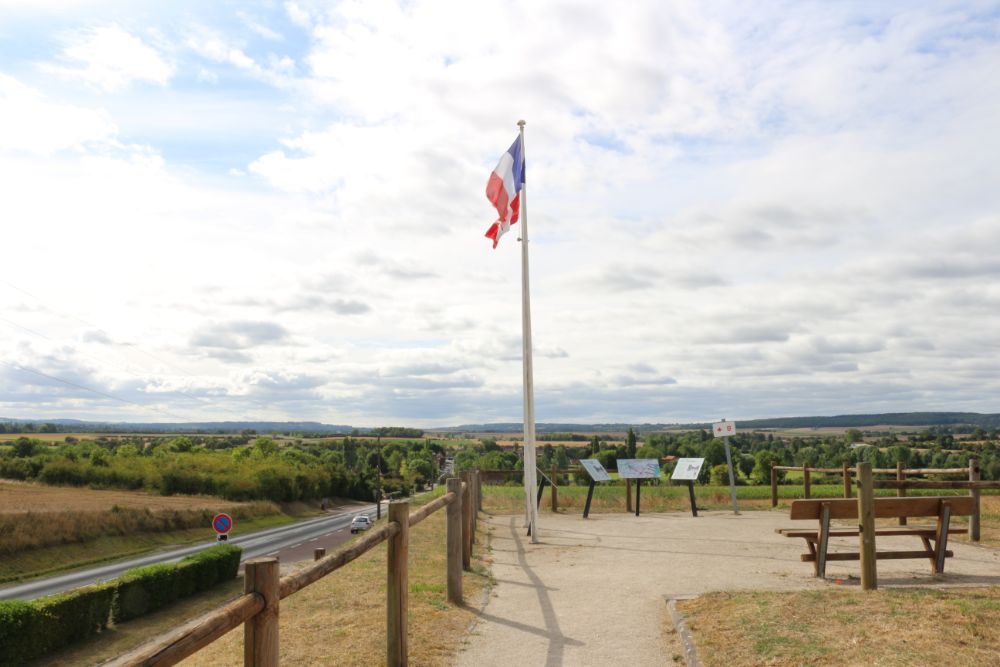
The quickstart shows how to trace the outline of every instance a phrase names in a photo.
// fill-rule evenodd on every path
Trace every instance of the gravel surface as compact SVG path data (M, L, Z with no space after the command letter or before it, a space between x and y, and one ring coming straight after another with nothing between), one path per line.
M579 666L621 664L629 667L683 663L681 644L674 635L663 630L670 626L665 598L723 590L798 590L845 586L858 587L859 562L829 562L826 581L812 577L812 564L800 562L799 554L807 552L803 539L788 539L773 532L778 527L809 527L809 522L790 522L785 511L767 512L700 512L697 518L681 513L641 515L599 514L584 520L578 515L540 514L540 544L530 544L520 516L491 516L494 590L456 661L458 665ZM949 545L956 555L948 560L944 577L933 577L927 560L879 560L879 586L940 586L1000 584L1000 550L959 543L953 538ZM922 546L916 536L879 539L879 550L918 549ZM831 551L857 551L858 538L832 539Z

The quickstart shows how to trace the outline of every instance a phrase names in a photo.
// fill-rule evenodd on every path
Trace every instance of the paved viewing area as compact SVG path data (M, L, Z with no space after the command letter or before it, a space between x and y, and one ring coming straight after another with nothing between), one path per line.
M490 517L494 589L456 663L463 666L498 665L536 666L621 664L629 667L668 664L684 651L675 635L664 631L670 627L666 598L724 590L793 590L859 586L859 562L829 562L826 581L814 577L812 564L799 560L806 547L801 540L791 540L775 533L776 528L793 526L786 511L754 511L738 515L717 511L691 514L596 514L585 520L578 515L540 514L540 544L530 544L520 516L503 515ZM1000 550L962 543L953 538L948 545L954 552L942 577L933 576L927 560L885 560L877 562L879 587L1000 585ZM879 549L915 548L912 537L879 537ZM833 538L830 551L857 550L858 538Z

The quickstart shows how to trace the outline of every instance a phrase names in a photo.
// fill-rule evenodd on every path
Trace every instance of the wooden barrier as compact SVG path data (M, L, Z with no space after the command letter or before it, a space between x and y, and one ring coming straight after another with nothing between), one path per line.
M812 497L812 475L816 473L825 474L838 474L842 476L844 488L843 497L850 498L852 494L852 484L851 477L854 473L845 462L841 468L820 468L804 466L787 466L771 465L771 507L777 507L778 501L778 472L783 471L798 471L803 473L804 497L808 499ZM900 465L893 469L884 468L872 469L872 474L895 474L899 482L901 473L904 479L910 475L955 475L967 473L967 468L933 468L905 469L900 472ZM955 483L963 486L945 487L921 487L924 488L971 488L965 485L969 482L962 481ZM878 486L883 481L875 481L876 488L887 488ZM970 472L973 465L970 459Z
M325 548L314 548L314 561L317 561L326 556L326 552Z
M981 495L978 484L981 479L981 472L978 459L969 459L969 480L970 486L969 490L970 494L974 499L974 511L969 522L969 538L977 543L980 539L980 521Z
M861 575L861 585L863 590L875 590L877 586L874 499L874 490L872 484L872 472L871 463L863 462L857 465L858 509Z
M392 667L407 665L408 541L409 529L439 509L448 508L446 547L448 552L447 573L449 601L460 605L462 601L461 570L471 565L472 530L477 518L471 511L474 497L472 485L478 482L478 475L471 475L468 481L448 479L448 493L410 514L408 502L390 502L388 523L369 532L355 543L330 555L319 549L314 550L314 562L292 574L279 579L278 559L274 558L254 559L246 562L244 595L191 621L180 627L104 664L108 667L156 666L165 667L176 664L218 639L241 624L245 625L244 667L277 667L280 646L278 633L279 601L285 598L349 563L384 541L389 541L387 564L387 666Z
M389 503L388 516L389 522L398 525L400 529L388 543L387 568L387 667L407 667L407 618L409 585L408 580L408 563L409 529L410 523L408 511L409 504L405 500Z

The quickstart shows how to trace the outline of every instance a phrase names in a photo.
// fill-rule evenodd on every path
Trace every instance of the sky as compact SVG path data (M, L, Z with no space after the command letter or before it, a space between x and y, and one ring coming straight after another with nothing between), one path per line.
M681 422L780 416L937 410L1000 412L1000 2L636 2L280 1L0 0L0 418L132 421L313 420L336 424L432 426L522 420L520 245L516 225L495 251L483 234L497 216L484 195L489 174L525 120L536 419L540 422Z

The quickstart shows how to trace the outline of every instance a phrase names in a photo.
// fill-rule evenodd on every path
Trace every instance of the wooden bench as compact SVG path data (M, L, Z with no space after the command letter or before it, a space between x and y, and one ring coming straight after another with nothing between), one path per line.
M937 517L936 525L924 527L915 526L881 527L875 529L875 537L912 535L921 538L924 550L900 551L876 551L876 559L895 559L926 558L930 561L932 573L937 574L943 573L946 558L954 555L947 548L948 535L965 533L964 528L950 528L951 517L972 515L974 511L974 498L970 496L927 496L923 497L882 497L874 499L874 518ZM860 527L831 527L830 521L834 519L858 519L858 499L810 499L792 501L790 518L794 520L818 520L817 529L776 529L777 532L788 537L802 537L806 542L810 553L800 555L803 562L813 562L816 577L824 577L827 561L860 560L860 552L828 552L830 537L860 536Z

